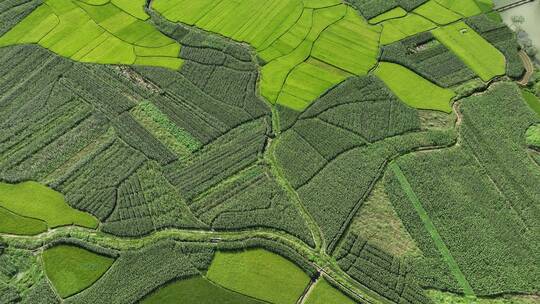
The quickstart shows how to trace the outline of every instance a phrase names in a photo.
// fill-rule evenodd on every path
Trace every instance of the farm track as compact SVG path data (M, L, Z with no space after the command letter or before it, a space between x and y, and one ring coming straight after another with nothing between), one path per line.
M522 61L526 70L525 74L524 74L522 79L517 82L518 84L522 86L526 86L529 82L534 72L534 67L533 63L528 55L522 50L518 52L518 54Z

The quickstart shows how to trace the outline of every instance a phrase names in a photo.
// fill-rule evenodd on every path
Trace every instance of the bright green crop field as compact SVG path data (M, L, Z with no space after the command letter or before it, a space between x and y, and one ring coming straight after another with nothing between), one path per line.
M385 83L403 102L412 107L422 109L436 110L449 113L451 111L450 102L455 95L453 91L439 87L418 75L412 71L405 68L397 64L381 62L375 71L375 75L382 79Z
M180 47L178 43L161 33L148 23L143 21L149 18L142 8L144 1L129 1L123 0L105 1L47 0L10 31L0 38L0 47L16 44L36 43L60 55L82 62L91 62L107 64L135 64L166 67L173 69L179 69L183 61L178 58Z
M114 259L108 257L102 256L79 247L68 245L59 245L43 251L43 260L45 271L58 293L62 298L66 298L87 288L102 276L109 268L113 264Z
M326 279L322 278L323 279L319 279L308 296L305 303L310 304L353 304L356 302L341 293L328 283Z
M35 182L26 182L13 185L5 183L0 183L0 207L2 207L2 217L6 217L7 220L0 223L0 229L9 231L14 234L36 234L44 231L48 228L53 228L61 226L73 225L90 228L96 228L98 224L97 219L89 214L72 208L66 203L62 194ZM18 222L17 218L22 218L28 226L15 224Z
M256 249L258 250L248 250L240 253L234 252L218 252L212 262L207 274L208 279L226 288L255 298L273 303L280 304L293 303L303 292L309 281L309 277L300 269L291 262L285 259L280 256L264 250Z
M505 58L503 54L463 22L459 22L447 26L438 28L432 31L433 35L442 43L451 50L481 78L482 80L487 81L497 76L505 75Z

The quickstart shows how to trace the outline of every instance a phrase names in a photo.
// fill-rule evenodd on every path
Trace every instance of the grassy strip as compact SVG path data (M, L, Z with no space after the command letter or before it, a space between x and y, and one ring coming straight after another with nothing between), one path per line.
M448 264L450 271L462 288L465 295L471 297L476 298L475 294L472 288L461 271L457 263L451 254L430 218L427 212L422 205L405 176L397 164L394 161L390 166L405 193L414 206L417 213L421 219L426 229L429 233L436 247L443 257L444 261Z
M505 75L506 71L506 60L503 54L476 32L463 22L457 22L444 27L439 27L431 32L437 39L452 51L484 81L488 81L497 76Z
M185 157L197 150L202 146L202 143L200 142L189 133L176 125L163 113L155 105L148 101L142 101L133 111L134 117L139 121L159 140L165 144L178 155Z
M456 95L452 90L442 88L434 84L410 70L400 65L386 62L381 62L374 73L378 77L405 103L413 108L431 110L436 110L448 113L452 110L450 104L451 99Z

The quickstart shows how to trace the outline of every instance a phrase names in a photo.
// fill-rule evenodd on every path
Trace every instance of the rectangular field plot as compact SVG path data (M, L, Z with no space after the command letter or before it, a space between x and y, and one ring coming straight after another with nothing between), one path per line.
M310 279L307 274L290 261L280 256L265 250L259 249L240 252L217 252L213 261L208 271L207 275L210 280L226 288L243 294L272 303L279 304L288 304L296 302L308 284Z
M405 103L414 108L423 109L439 110L447 113L451 112L450 101L456 95L453 91L439 87L406 68L397 64L381 62L375 72L375 75L382 79L389 88Z
M497 76L505 75L506 71L506 61L504 55L467 25L463 22L459 22L447 26L438 28L432 31L433 35L442 43L451 50L483 80L488 81Z

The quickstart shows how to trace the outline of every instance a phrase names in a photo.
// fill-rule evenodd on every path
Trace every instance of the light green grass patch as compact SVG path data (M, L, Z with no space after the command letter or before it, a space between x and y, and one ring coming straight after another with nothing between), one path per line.
M317 9L321 8L328 7L340 4L343 2L340 0L303 0L304 6L304 7L309 8L313 8Z
M388 20L381 23L383 27L381 39L380 43L384 45L397 41L416 34L422 32L430 30L436 27L436 24L425 18L421 16L414 14L409 14L404 17L395 19Z
M35 235L47 231L47 224L43 221L27 217L21 216L10 211L4 208L0 207L0 233L4 234L27 235Z
M482 12L487 13L492 11L494 7L494 0L475 0L476 3Z
M131 15L141 20L145 20L149 19L149 15L144 11L144 6L146 2L146 0L111 0L112 3Z
M480 14L482 13L482 9L479 6L475 0L435 0L440 4L445 7L463 16L464 17L468 17ZM484 0L483 7L485 8L487 4Z
M371 24L377 24L384 21L391 19L403 17L407 15L407 11L406 11L402 8L398 6L399 7L397 7L377 16L373 18L371 18L368 22Z
M354 9L336 0L313 0L309 1L291 0L268 1L250 0L242 1L226 0L215 2L210 1L166 0L155 0L153 7L166 18L171 21L192 24L205 30L217 33L238 41L249 43L255 48L259 57L266 62L261 71L261 95L272 103L277 103L301 112L314 100L326 91L352 75L365 75L377 62L381 27L369 25Z
M540 149L540 124L530 126L526 132L526 143L530 146Z
M356 302L351 299L335 288L331 285L323 278L319 279L305 302L307 304L355 304Z
M257 249L240 252L218 252L215 257L208 271L207 276L210 280L228 289L262 300L277 304L286 304L295 303L306 287L310 279L303 271L294 264L286 259L280 256L262 249Z
M540 117L540 98L539 98L534 94L528 91L523 89L522 91L521 89L522 95L524 99L532 110L535 111Z
M227 290L216 285L201 277L194 277L187 279L177 281L157 290L148 297L141 301L141 304L175 304L179 303L186 304L213 304L217 303L224 304L260 304L265 303L251 298L244 295Z
M447 26L440 27L432 31L433 35L448 48L452 51L484 81L488 81L497 76L505 75L506 71L506 60L503 54L467 25L463 22L458 22Z
M34 182L23 182L25 183L14 184L0 183L0 206L8 210L21 216L42 220L47 223L48 228L70 225L75 225L95 229L98 224L98 220L89 214L72 208L66 203L62 194L38 183Z
M358 75L365 74L376 64L379 46L378 41L380 34L380 27L368 25L358 14L354 9L348 7L344 17L324 30L320 35L315 43L311 53L312 57L350 73Z
M298 111L304 110L314 100L331 87L340 82L353 75L342 70L315 59L311 58L293 69L290 73L283 87L277 100L277 103Z
M413 12L422 16L440 25L445 25L461 19L462 16L448 9L440 4L434 0L431 0L415 9Z
M110 267L113 263L114 259L100 255L94 253L76 246L66 245L59 245L43 251L43 260L46 274L61 297L66 298L79 292L90 286L102 276Z
M455 94L453 91L439 87L410 70L400 65L392 63L381 62L374 73L378 77L405 103L413 108L431 110L436 110L448 113L452 111L450 103Z

